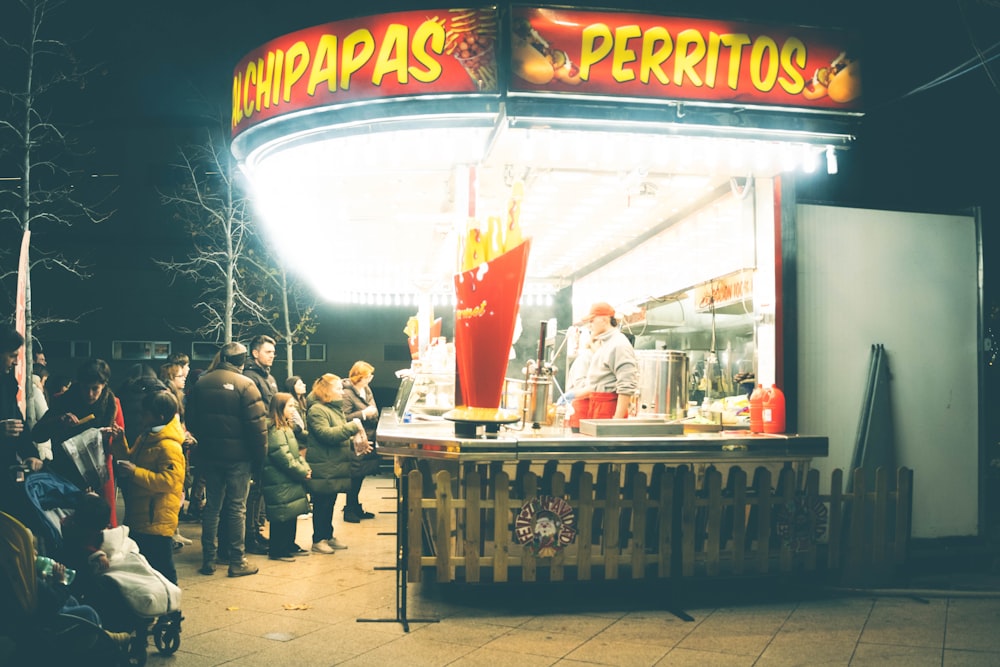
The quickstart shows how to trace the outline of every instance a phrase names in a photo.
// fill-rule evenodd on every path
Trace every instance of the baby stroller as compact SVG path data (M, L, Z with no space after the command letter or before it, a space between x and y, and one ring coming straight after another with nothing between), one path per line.
M0 617L7 619L0 629L0 664L24 665L29 664L47 665L60 664L98 664L109 667L129 664L129 657L101 627L81 617L63 613L48 614L38 610L43 606L35 580L35 550L32 543L32 534L26 526L10 515L0 512Z
M128 533L127 526L104 530L105 542L102 546L112 567L103 574L78 572L77 586L82 600L99 610L104 628L111 630L133 632L134 636L128 658L131 665L145 665L147 656L148 636L152 634L155 646L162 655L171 655L178 650L180 643L180 590L149 565ZM58 556L63 551L62 524L64 519L74 513L84 493L60 477L51 473L37 472L25 476L24 489L31 505L35 508L48 553Z

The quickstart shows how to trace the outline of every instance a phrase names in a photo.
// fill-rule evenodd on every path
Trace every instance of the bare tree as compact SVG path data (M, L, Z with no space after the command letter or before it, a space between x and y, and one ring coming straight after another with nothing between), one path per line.
M203 142L179 150L180 161L174 165L182 177L174 191L160 193L163 203L174 208L176 217L189 232L194 248L185 258L156 262L174 277L191 281L202 288L199 301L194 306L202 322L194 327L174 327L188 333L226 343L264 332L288 344L289 366L291 370L291 344L305 342L315 329L312 303L307 292L295 281L289 280L284 269L268 252L253 223L251 206L246 196L246 185L221 133L206 130Z
M318 320L315 314L316 302L314 294L299 280L289 276L284 266L268 252L250 252L248 260L258 268L255 277L258 285L257 300L271 316L262 323L276 340L285 342L287 376L294 375L294 346L307 344L310 336L316 331Z
M26 394L30 397L34 387L31 381L33 330L37 324L71 319L52 316L33 318L30 272L40 268L59 269L79 277L87 277L86 267L53 248L35 248L30 233L39 226L69 226L77 222L99 223L110 217L112 212L100 212L110 192L91 204L84 199L94 191L81 187L80 173L72 167L84 155L77 151L70 126L56 119L53 113L67 102L65 97L57 99L55 94L82 90L87 75L93 70L81 68L68 42L47 36L50 14L62 4L48 0L17 0L25 15L22 22L7 8L4 12L4 34L0 35L0 47L3 51L4 76L0 85L0 97L8 108L0 114L0 144L8 149L7 158L18 175L11 188L0 189L0 220L15 222L29 251L25 281ZM3 278L18 274L15 269L3 272ZM38 416L28 414L29 421Z
M162 203L174 208L174 218L184 225L192 240L193 248L186 258L156 262L175 277L189 280L202 288L200 300L193 306L203 321L193 328L177 327L182 331L227 344L245 334L265 316L253 297L243 289L243 265L241 259L252 245L253 230L251 225L250 208L241 183L237 182L240 175L225 143L218 133L206 129L204 142L189 145L179 150L179 161L172 166L181 174L175 189L160 193Z

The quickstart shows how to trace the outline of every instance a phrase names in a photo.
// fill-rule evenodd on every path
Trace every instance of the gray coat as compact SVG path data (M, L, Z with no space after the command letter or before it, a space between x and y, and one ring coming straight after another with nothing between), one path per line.
M348 379L343 379L344 396L343 401L343 410L346 420L359 419L365 429L369 441L373 447L373 451L360 456L351 448L350 452L351 466L351 476L356 478L376 474L379 468L379 456L375 450L376 440L376 428L378 421L378 416L366 420L362 415L362 411L369 405L375 406L374 395L370 388L366 387L361 393Z

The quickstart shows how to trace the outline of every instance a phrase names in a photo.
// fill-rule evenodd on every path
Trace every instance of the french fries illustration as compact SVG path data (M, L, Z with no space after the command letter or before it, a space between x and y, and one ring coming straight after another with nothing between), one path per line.
M512 187L505 220L498 216L488 216L485 231L476 218L470 217L467 222L467 227L460 255L462 259L460 270L464 272L474 268L480 264L496 258L523 243L524 239L520 225L520 209L524 194L523 182L517 181Z
M446 39L444 53L455 57L461 64L479 90L495 90L498 83L495 48L497 32L497 12L494 8L466 9L451 9L447 17L436 16L431 19L445 28Z

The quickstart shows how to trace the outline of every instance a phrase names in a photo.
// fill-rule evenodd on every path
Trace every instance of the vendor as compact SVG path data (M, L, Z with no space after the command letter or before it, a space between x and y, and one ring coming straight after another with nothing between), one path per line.
M614 307L605 302L598 302L593 305L582 323L589 325L592 351L586 378L585 388L574 397L573 408L584 419L624 419L628 417L631 400L639 393L637 361L633 346L626 336L619 329Z

